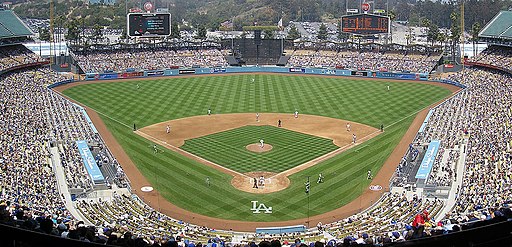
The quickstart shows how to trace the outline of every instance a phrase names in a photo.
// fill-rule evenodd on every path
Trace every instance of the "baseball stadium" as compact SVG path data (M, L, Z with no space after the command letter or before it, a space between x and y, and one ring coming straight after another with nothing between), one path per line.
M0 9L0 154L1 177L0 212L0 246L180 246L184 247L301 246L510 246L512 223L512 134L511 130L512 108L512 11L500 11L478 32L478 39L488 45L486 49L470 58L459 51L448 63L446 46L409 45L350 42L317 42L261 38L261 30L250 30L252 37L234 38L218 41L178 42L162 38L169 35L170 13L148 13L128 13L128 34L133 42L110 44L68 44L69 54L52 54L44 56L26 47L34 37L30 27L12 10ZM343 16L340 25L353 35L390 34L391 19L383 15L370 15L362 14ZM378 28L349 26L356 18L375 18L375 22L388 24ZM151 22L160 17L163 30L139 30L136 22Z

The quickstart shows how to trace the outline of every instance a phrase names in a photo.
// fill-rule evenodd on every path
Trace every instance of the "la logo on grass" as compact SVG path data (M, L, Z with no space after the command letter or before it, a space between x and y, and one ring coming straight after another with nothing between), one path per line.
M252 209L253 213L254 214L258 214L262 212L260 211L264 211L264 213L269 214L273 213L272 212L272 207L267 207L265 204L261 203L257 207L258 201L251 201L252 205L251 211Z

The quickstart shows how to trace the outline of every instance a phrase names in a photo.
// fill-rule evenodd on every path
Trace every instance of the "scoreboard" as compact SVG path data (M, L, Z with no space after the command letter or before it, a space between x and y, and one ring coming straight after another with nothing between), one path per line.
M356 14L354 15L343 16L341 24L342 26L342 32L363 35L371 35L385 33L389 33L389 17L385 16L374 15L368 14Z
M127 24L128 36L133 37L150 37L169 36L171 28L170 23L170 13L129 13L127 17Z

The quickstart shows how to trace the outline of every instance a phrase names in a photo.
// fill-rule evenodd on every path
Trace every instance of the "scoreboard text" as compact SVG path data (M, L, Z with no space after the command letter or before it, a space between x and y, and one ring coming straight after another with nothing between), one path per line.
M358 14L354 15L343 16L341 24L342 26L342 32L357 34L362 35L371 35L385 33L389 33L389 17L367 14Z
M170 13L129 13L127 18L128 32L128 36L133 37L145 37L166 36L170 35Z

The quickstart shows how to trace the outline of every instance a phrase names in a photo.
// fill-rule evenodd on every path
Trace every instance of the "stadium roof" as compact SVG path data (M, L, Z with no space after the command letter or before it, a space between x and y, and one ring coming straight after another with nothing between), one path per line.
M486 25L480 32L479 37L486 38L512 39L512 11L501 11L488 23Z
M10 10L0 10L0 39L7 38L24 37L33 35L29 28L24 24L14 12Z

